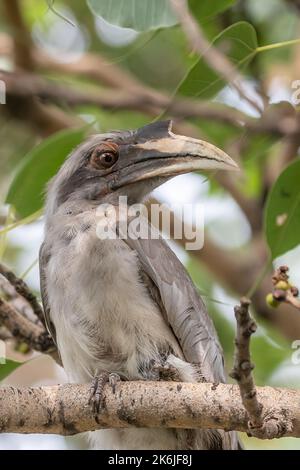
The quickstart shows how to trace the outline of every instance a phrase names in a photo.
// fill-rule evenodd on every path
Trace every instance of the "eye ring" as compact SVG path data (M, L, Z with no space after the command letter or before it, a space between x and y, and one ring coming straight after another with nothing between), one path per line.
M93 166L98 169L108 169L112 167L117 161L119 156L117 146L113 144L101 145L94 149L91 155L90 161Z

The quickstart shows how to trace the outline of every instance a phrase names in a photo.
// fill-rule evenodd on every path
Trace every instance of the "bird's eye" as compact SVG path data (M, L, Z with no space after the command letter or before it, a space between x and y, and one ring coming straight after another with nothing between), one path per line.
M118 158L117 154L113 152L107 152L103 153L98 157L99 161L103 167L108 168L115 164Z
M91 159L90 158L91 163L95 168L100 169L107 169L111 167L117 162L118 158L118 152L117 147L112 144L111 145L99 146L92 152Z

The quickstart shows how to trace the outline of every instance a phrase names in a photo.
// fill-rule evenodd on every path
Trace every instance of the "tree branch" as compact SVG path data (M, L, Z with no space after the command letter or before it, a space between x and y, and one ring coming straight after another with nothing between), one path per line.
M0 432L35 433L70 435L82 432L106 428L149 427L178 428L193 428L235 430L248 432L248 419L239 395L239 389L237 385L203 383L193 384L170 382L139 382L119 382L114 393L108 384L104 390L104 405L99 414L95 416L89 403L90 384L76 385L72 384L48 387L28 388L0 387L1 414L0 419ZM276 437L285 437L289 436L300 437L300 410L298 405L300 398L300 391L267 387L258 388L258 398L262 405L263 416L268 415L284 416L285 427L280 429Z
M263 438L271 439L279 437L286 430L289 425L283 413L277 413L274 409L264 415L263 410L263 406L257 395L257 390L252 372L255 366L251 363L250 346L251 335L256 332L257 326L249 313L249 309L251 302L246 298L242 298L239 306L234 307L237 324L237 329L235 341L235 353L233 370L230 374L238 383L243 404L248 414L248 435L264 439Z
M261 428L263 424L262 415L262 407L257 399L257 395L252 371L255 366L251 363L250 350L250 339L252 334L256 332L257 326L249 314L249 307L251 302L247 298L242 298L240 305L235 307L235 315L237 323L237 329L235 341L235 353L233 370L229 375L237 381L240 389L242 401L248 413L250 419L249 424L249 428Z
M7 19L11 27L14 38L14 48L13 48L16 65L23 69L32 70L34 66L32 55L32 51L33 47L31 38L30 34L27 29L22 16L19 3L19 0L3 0L3 4Z
M24 281L16 276L12 271L7 268L7 267L0 263L0 275L3 275L7 280L15 289L18 294L22 297L27 300L30 305L32 309L34 314L45 328L45 322L43 310L38 301L36 297L32 292Z
M0 79L6 83L9 104L10 99L31 100L38 98L40 101L54 103L60 106L65 105L71 107L83 105L89 105L100 106L104 109L116 110L125 109L135 110L152 116L156 116L168 109L168 114L178 119L195 118L202 118L227 124L241 129L245 129L251 134L262 134L266 133L277 136L294 136L299 130L299 122L296 116L283 117L279 120L275 119L268 114L258 119L249 117L242 112L228 106L216 103L209 103L198 100L183 98L172 99L167 95L162 95L158 98L154 96L142 95L123 89L115 90L111 89L83 92L73 87L65 86L46 80L38 75L21 72L6 72L0 70ZM284 123L288 119L288 126Z
M53 351L53 342L49 335L46 331L45 328L32 322L23 316L6 301L0 297L0 321L1 325L5 326L10 333L18 340L23 341L33 349L45 353Z
M30 125L40 136L46 137L64 129L74 127L78 127L83 125L83 121L76 117L68 115L58 108L53 106L46 106L33 97L25 97L17 96L7 93L7 103L5 106L1 106L0 111L1 111L14 119Z
M13 298L10 301L0 296L0 325L5 327L6 333L11 334L13 338L19 341L25 342L30 348L40 352L53 354L54 359L57 359L57 351L52 339L46 330L43 311L36 298L23 280L18 278L15 274L2 264L0 264L0 276L3 276L8 285L4 286L0 284L1 289L5 288L5 297ZM30 316L24 309L24 302L30 309ZM20 299L13 299L16 293ZM22 309L18 308L18 305L22 305ZM13 292L9 292L8 286ZM16 300L22 300L21 304Z
M186 384L178 382L142 382L118 383L115 392L108 386L105 390L104 408L95 416L89 403L90 385L70 385L47 387L18 389L11 387L0 387L1 414L0 419L0 432L37 433L56 433L66 435L103 428L134 427L165 427L217 429L247 431L263 439L286 436L300 436L300 414L297 404L300 397L300 392L268 388L259 389L257 399L251 372L249 349L249 334L254 330L252 321L248 315L248 302L243 302L242 307L236 310L238 322L238 352L235 365L235 377L239 378L242 395L242 402L239 395L239 387L225 384ZM43 326L37 324L22 315L7 302L0 298L0 322L14 338L24 341L37 351L56 354L55 346ZM1 269L5 277L19 294L23 294L33 307L35 315L40 313L30 295L27 285L2 265ZM248 412L250 417L251 427L249 427Z

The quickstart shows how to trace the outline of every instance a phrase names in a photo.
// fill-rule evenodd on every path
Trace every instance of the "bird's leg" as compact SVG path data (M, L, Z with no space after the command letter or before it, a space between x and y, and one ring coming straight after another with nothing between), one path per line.
M177 368L171 364L166 360L161 359L163 360L159 362L158 361L154 361L152 366L151 371L157 378L157 380L172 381L180 382L181 380L180 374Z
M119 374L115 373L110 373L109 376L109 383L112 389L113 393L114 394L115 394L117 382L121 381L121 376Z
M115 373L101 372L103 373L97 373L93 379L90 390L89 404L91 405L94 412L98 414L100 410L104 404L104 398L103 394L104 390L104 386L108 383L112 388L113 393L115 393L116 384L121 380L120 376Z
M90 390L89 404L91 405L94 413L99 413L100 409L103 405L103 393L104 387L109 380L109 373L105 372L99 374L97 373L93 379L92 382Z

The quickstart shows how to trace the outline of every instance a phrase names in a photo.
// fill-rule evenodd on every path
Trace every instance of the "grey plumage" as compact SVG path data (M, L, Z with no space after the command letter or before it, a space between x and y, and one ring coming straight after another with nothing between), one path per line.
M213 168L234 166L228 156L210 146L205 154L206 143L175 136L171 131L169 123L157 123L137 131L106 134L94 137L74 151L50 185L47 198L45 239L40 252L41 289L47 325L58 346L64 366L70 380L78 382L88 381L99 372L113 372L132 380L157 378L154 364L167 364L178 372L179 378L184 381L203 380L213 382L225 381L222 353L215 330L204 305L184 267L162 238L146 239L123 238L100 240L97 235L97 224L109 221L111 213L97 211L97 206L103 202L115 205L120 195L126 195L130 203L139 201L155 187L179 172L186 172L196 168L195 161L201 169L201 158L206 160L205 169L210 162ZM219 431L129 429L91 432L90 439L94 448L137 449L201 449L214 448L233 449L238 447L236 434ZM109 155L109 146L101 150L105 142L119 153L110 168L102 158L103 166L95 166L95 149L104 155ZM175 155L172 148L180 148ZM148 221L143 219L143 223L148 227ZM117 230L123 230L120 223Z

